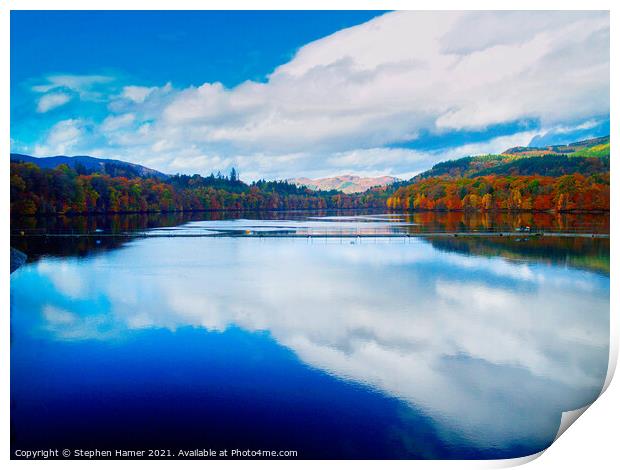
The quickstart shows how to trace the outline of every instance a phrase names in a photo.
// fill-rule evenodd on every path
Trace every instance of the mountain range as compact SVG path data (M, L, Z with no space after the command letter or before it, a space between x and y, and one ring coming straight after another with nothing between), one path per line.
M335 190L340 191L346 194L360 193L364 192L373 187L385 187L399 180L397 178L389 176L369 177L363 177L351 175L338 176L314 179L306 178L302 177L289 179L286 181L300 186L304 186L310 189L328 191Z
M300 187L304 186L313 191L340 191L346 194L362 193L371 188L401 187L430 178L440 177L447 178L469 178L492 175L507 176L521 176L538 175L555 177L576 173L590 175L608 172L610 164L610 136L605 136L562 145L555 145L544 147L513 147L500 154L494 154L464 157L459 159L440 162L409 180L400 180L392 176L364 177L353 175L345 175L313 179L303 177L291 178L285 181ZM9 156L12 162L33 163L43 169L52 169L64 163L81 174L101 173L112 176L155 178L166 181L172 176L144 166L119 160L82 156L33 157L28 155L13 153Z

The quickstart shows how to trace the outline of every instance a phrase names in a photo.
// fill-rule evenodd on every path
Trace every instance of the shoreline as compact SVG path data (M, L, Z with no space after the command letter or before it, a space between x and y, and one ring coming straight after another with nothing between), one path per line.
M592 211L576 210L556 211L552 210L546 211L524 210L502 210L498 209L488 210L397 210L379 207L372 207L370 208L325 208L317 209L313 208L303 209L216 209L194 210L159 211L130 211L108 212L75 212L59 213L37 214L11 214L10 218L34 218L57 217L91 217L125 215L157 215L180 214L221 213L284 213L329 212L364 211L383 211L387 214L402 214L406 215L411 214L422 214L426 213L441 214L510 214L514 215L527 214L538 214L561 215L567 214L584 215L609 215L612 211Z
M132 232L116 233L85 233L81 234L69 233L51 233L11 234L12 237L72 238L124 238L128 237L135 238L267 238L301 238L306 239L339 238L353 239L362 238L397 238L440 237L496 237L519 238L561 237L568 238L572 237L579 238L597 238L610 239L610 233L555 232L519 232L512 231L456 232L452 231L441 232L437 231L433 232L399 233L386 234L376 233L372 234L340 233L319 233L315 234L291 233L246 232L241 233L233 232L225 233L185 234Z

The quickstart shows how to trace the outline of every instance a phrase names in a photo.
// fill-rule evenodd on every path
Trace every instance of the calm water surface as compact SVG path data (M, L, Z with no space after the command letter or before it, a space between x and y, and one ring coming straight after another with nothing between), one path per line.
M503 239L499 237L457 238L255 238L225 237L104 239L84 247L81 240L34 241L24 238L13 244L35 254L31 262L11 275L11 414L12 448L187 449L191 448L297 450L300 458L491 458L527 455L547 447L557 433L562 411L580 408L597 398L607 371L609 332L609 240L581 238ZM223 224L242 230L273 230L274 221L227 219L223 221L190 221L172 231L219 230ZM285 219L295 229L326 226L333 218ZM339 225L354 224L416 224L416 220L346 220L339 216Z

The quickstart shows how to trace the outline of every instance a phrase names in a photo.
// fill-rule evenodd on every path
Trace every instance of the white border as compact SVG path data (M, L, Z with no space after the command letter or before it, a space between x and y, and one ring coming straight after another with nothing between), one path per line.
M620 52L618 46L618 16L620 12L620 2L608 0L520 0L504 0L500 2L489 0L419 0L415 1L345 0L218 0L56 0L0 0L0 63L3 67L0 76L0 128L4 162L0 167L0 179L3 189L1 193L0 225L4 227L1 236L5 247L0 253L3 267L0 297L2 302L1 337L0 400L2 404L2 421L0 425L0 445L2 461L10 458L9 430L10 328L9 305L9 231L9 204L10 102L9 72L10 62L10 10L140 10L144 9L159 10L242 10L248 9L283 10L336 10L345 9L368 10L512 10L611 10L611 125L612 143L611 228L613 240L619 224L614 209L619 206L620 188L615 177L615 162L620 157L616 144L618 124L616 115L619 77L616 58ZM376 465L405 468L414 465L421 468L494 468L518 465L529 462L528 468L583 468L587 466L595 469L618 468L620 457L615 419L620 416L620 387L615 380L609 384L617 361L619 324L617 315L620 311L618 293L613 287L616 277L611 275L611 326L610 368L606 383L607 390L579 419L579 424L571 427L548 449L540 455L506 461L426 461L352 462L356 466ZM114 461L112 465L122 467L164 468L181 465L204 469L205 466L227 468L250 465L254 468L281 467L314 468L319 462L305 461L148 461L141 462ZM48 468L82 468L84 461L47 461ZM613 242L611 248L611 270L614 275L618 266L618 254ZM319 463L333 468L348 465L347 461L331 461ZM106 461L92 461L89 465L106 469L112 464ZM11 461L10 466L15 468L34 464L22 461Z

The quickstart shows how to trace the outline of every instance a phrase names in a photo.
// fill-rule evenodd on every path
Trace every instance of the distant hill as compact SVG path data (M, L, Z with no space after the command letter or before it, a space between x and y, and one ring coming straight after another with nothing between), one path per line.
M344 175L340 176L330 177L315 179L311 179L302 177L298 178L288 179L287 181L295 184L299 186L305 186L310 189L328 191L334 190L341 191L347 194L360 193L364 192L373 187L384 187L398 181L398 179L390 176L370 177L363 177L352 175Z
M607 149L607 154L609 151L609 136L605 136L576 142L569 144L548 146L546 147L517 147L511 148L502 153L506 155L534 156L552 154L575 154L579 155L582 151L590 149L594 147L600 147L599 150Z
M116 177L121 176L132 178L138 177L149 178L167 179L169 176L158 171L140 165L113 159L106 159L87 156L66 156L36 157L13 153L9 156L12 162L16 162L33 163L41 168L48 169L55 168L61 164L65 164L74 169L81 174L89 174L96 173L105 174Z
M401 182L391 186L392 194L386 201L389 209L414 210L551 211L561 211L608 212L610 205L610 145L609 136L562 145L543 147L516 147L497 155L474 156L439 163L405 183Z
M515 147L507 150L500 154L473 156L442 162L435 165L430 169L414 177L410 182L416 182L429 178L437 177L458 178L490 175L507 176L525 176L537 174L543 176L559 176L567 174L579 173L585 175L591 175L609 171L610 139L606 136L568 144L545 147Z

